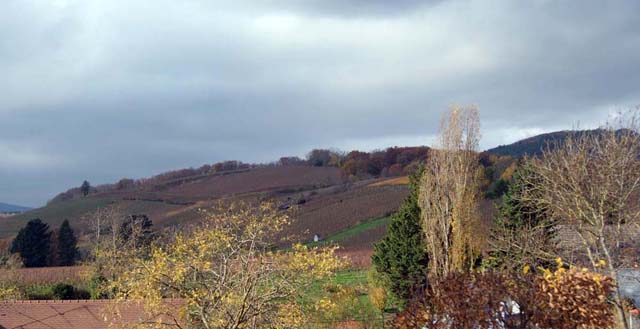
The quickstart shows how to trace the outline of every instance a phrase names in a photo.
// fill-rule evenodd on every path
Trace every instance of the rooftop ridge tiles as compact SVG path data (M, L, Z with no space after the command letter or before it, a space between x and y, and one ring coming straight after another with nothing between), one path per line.
M111 299L89 299L67 300L55 300L52 299L48 300L4 300L0 301L0 305L5 304L102 304L118 302L117 300ZM179 298L167 298L163 301L170 302L180 302L183 300ZM127 300L127 302L135 302L138 300Z

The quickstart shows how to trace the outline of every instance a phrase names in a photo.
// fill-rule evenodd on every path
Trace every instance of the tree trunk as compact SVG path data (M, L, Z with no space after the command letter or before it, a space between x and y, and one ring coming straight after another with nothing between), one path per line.
M618 283L617 271L615 270L612 258L611 257L602 235L601 235L598 240L607 260L607 264L609 271L610 275L616 282L616 286L613 297L618 317L620 323L624 329L629 329L629 327L623 305L620 296L620 291Z

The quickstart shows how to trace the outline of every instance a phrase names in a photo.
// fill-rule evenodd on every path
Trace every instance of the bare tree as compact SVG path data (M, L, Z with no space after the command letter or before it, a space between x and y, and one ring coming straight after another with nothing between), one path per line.
M149 250L141 248L136 242L144 232L139 225L133 225L133 220L131 215L127 215L120 205L112 205L107 207L101 208L88 216L87 220L91 229L90 236L92 263L94 268L95 274L108 279L116 277L118 271L126 268L133 257L140 257L147 254ZM129 219L130 221L127 234L123 234L123 227Z
M115 244L115 241L118 228L121 224L124 218L124 213L120 207L116 205L111 205L106 207L97 209L96 211L89 214L83 219L90 231L89 232L90 240L92 244L102 244L106 240L111 240L111 244Z
M477 150L480 136L479 114L475 107L452 107L441 123L439 148L433 151L427 161L422 179L420 193L420 205L422 209L422 218L428 252L430 256L430 275L439 278L444 277L451 272L469 270L472 266L478 251L472 235L474 228L479 222L478 210L479 190L479 171Z
M616 278L617 271L625 262L622 251L625 241L637 240L632 227L638 225L640 217L640 209L637 204L640 188L640 136L638 132L637 117L634 113L631 117L620 116L614 124L610 123L598 130L589 132L577 132L570 135L562 142L547 148L540 158L534 158L529 160L533 173L528 191L522 197L527 200L535 202L563 226L576 231L585 256L592 268L605 270L612 278ZM614 298L620 322L624 328L628 328L619 290L615 290Z
M550 222L537 224L537 225L526 223L519 227L513 228L506 225L495 225L491 232L490 243L492 254L497 255L501 258L497 260L496 268L510 272L520 271L526 266L533 266L552 263L554 258L559 257L555 251L556 247L554 241L549 239L549 230L553 228Z

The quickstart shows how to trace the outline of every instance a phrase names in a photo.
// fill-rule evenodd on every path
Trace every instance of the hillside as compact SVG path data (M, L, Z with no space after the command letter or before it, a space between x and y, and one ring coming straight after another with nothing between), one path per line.
M95 191L86 197L78 197L50 202L47 206L5 219L0 224L0 237L11 237L31 218L40 218L54 228L58 227L64 219L68 219L76 231L81 235L89 233L92 212L107 206L117 206L125 213L146 213L158 228L194 223L200 220L199 209L215 207L219 202L257 202L272 199L280 208L293 210L293 223L288 233L302 242L309 242L315 234L326 236L345 230L371 219L383 217L395 211L407 193L407 188L393 179L377 178L365 178L353 181L345 179L338 168L303 165L265 166L208 175L198 175L154 184L154 188L110 190L102 192ZM353 248L371 248L371 244L381 237L384 231L378 231ZM386 184L387 179L393 183Z
M563 142L569 135L579 136L582 134L601 134L601 129L595 129L591 130L573 130L559 131L548 133L538 135L524 139L508 145L502 145L482 152L499 156L510 156L516 158L524 157L525 155L534 156L541 154L542 150L548 147L552 148L555 144ZM617 131L619 134L620 130Z
M526 155L534 156L540 154L544 148L557 142L565 139L569 135L570 131L560 131L538 135L524 139L508 145L501 145L497 147L486 150L485 153L487 153L499 156L510 156L516 158L524 157Z
M4 203L0 202L0 213L19 213L27 211L32 209L32 208L21 206L9 204Z

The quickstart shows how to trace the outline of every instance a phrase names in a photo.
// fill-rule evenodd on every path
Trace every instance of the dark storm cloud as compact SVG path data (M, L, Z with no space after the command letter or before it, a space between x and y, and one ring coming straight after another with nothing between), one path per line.
M9 1L0 3L0 153L0 201L38 205L58 192L89 178L94 183L112 182L121 177L144 177L166 170L231 159L268 162L282 155L301 155L313 147L370 148L431 142L441 113L451 104L477 104L483 120L484 148L551 130L570 128L579 121L584 126L593 126L605 119L610 112L640 103L640 33L636 15L640 8L639 2L471 1L238 1L228 2L156 0L95 2L77 1Z

